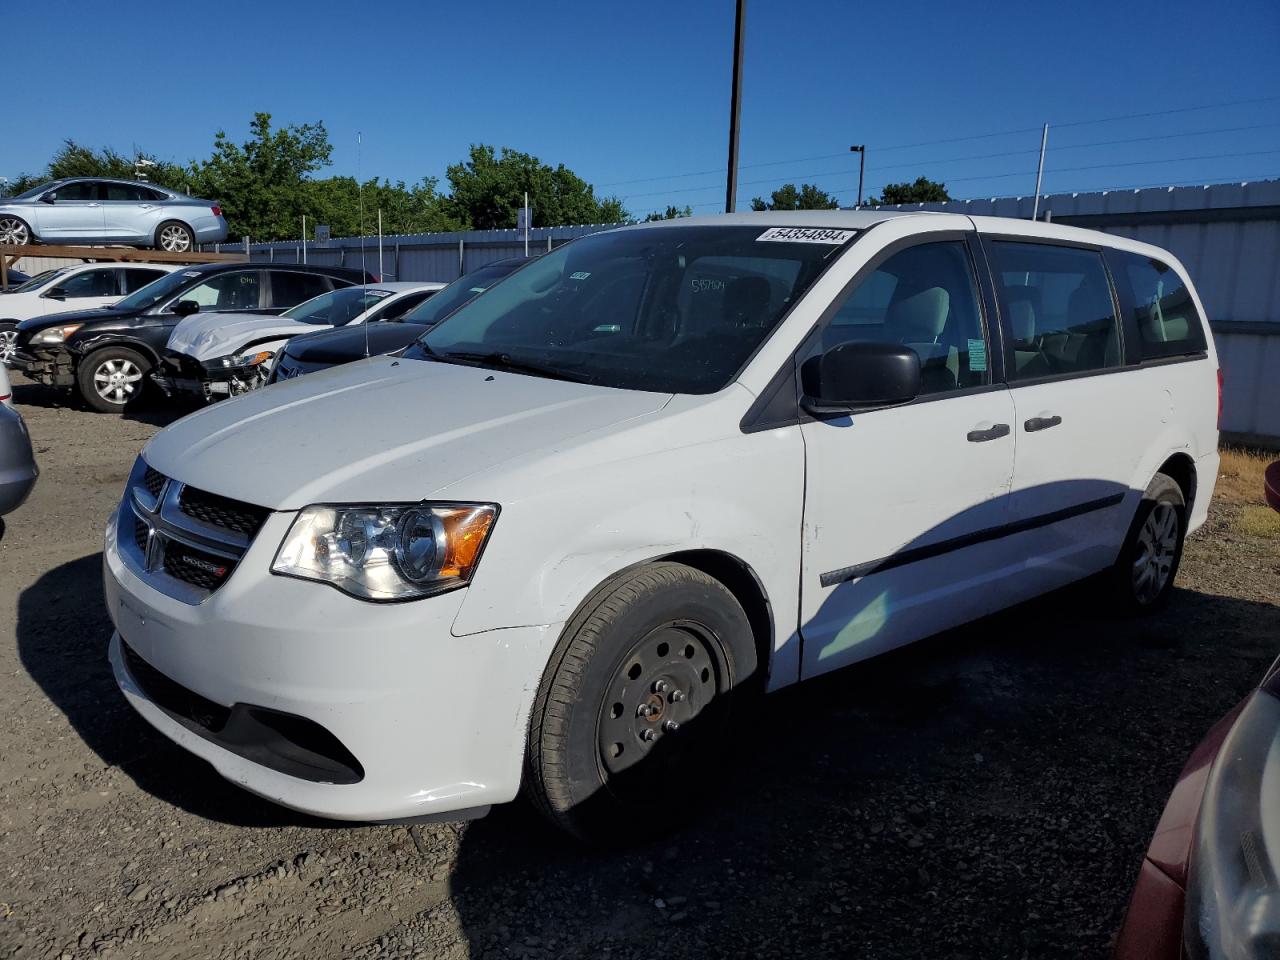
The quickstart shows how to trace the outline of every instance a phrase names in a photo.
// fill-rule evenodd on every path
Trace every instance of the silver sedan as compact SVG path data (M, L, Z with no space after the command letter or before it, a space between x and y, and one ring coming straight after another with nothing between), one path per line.
M191 197L155 184L106 179L74 178L48 182L14 197L0 198L0 244L54 243L75 244L121 243L179 253L191 251L198 243L218 243L226 239L228 229L218 203Z

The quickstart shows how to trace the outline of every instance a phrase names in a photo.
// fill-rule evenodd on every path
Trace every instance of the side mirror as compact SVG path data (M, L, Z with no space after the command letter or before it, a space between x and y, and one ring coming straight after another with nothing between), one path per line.
M61 301L65 300L67 296L65 290L60 287L55 287L43 295L43 297Z
M801 371L803 394L800 405L809 413L818 417L847 414L864 409L902 404L914 400L920 392L920 359L916 351L905 345L874 342L852 342L839 345L805 362Z
M45 203L52 204L56 202L57 196L56 190L45 194L40 197L40 201Z
M171 312L180 316L188 316L199 312L201 308L199 302L188 299L181 299L176 302L173 307Z

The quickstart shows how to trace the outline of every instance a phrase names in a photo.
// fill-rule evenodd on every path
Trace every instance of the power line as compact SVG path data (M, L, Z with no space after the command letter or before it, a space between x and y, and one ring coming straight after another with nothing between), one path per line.
M1140 119L1276 101L1280 100L1277 95L1116 116L1065 122L1049 122L1054 129L1079 127L1125 120ZM959 137L877 147L876 153L994 138L1040 131L1041 127L1035 126ZM1109 145L1160 139L1172 139L1181 136L1196 136L1219 132L1231 132L1275 126L1275 124L1262 124L1250 126L1225 128L1212 131L1195 131L1185 134L1160 135L1149 138L1135 138L1128 140L1102 141L1092 144L1079 144L1056 149L1075 149L1095 145ZM611 182L597 185L599 189L614 186L681 179L689 177L717 174L722 172L718 169L695 171ZM754 169L820 160L844 158L846 153L822 155L741 165L740 169ZM1013 151L1006 154L992 154L960 159L985 159L1025 152ZM926 163L957 161L920 161ZM655 194L637 194L631 196L643 196Z

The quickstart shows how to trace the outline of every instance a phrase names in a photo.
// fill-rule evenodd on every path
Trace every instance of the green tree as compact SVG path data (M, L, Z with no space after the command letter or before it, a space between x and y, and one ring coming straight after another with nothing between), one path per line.
M553 168L531 155L503 147L499 154L491 145L477 144L471 146L468 161L448 166L447 173L452 193L445 206L452 217L474 229L513 228L517 223L517 211L523 204L524 193L528 192L534 225L545 226L618 222L627 218L627 211L616 197L597 199L591 185L561 164Z
M839 205L834 197L814 185L805 183L797 190L794 184L787 184L772 192L771 199L767 202L758 196L751 201L751 209L756 211L775 210L801 210L834 209Z
M232 227L232 236L247 234L255 239L281 239L300 235L302 214L308 214L307 201L312 187L308 176L331 163L332 147L323 123L295 125L272 130L270 113L256 113L250 125L250 137L241 144L234 143L223 130L215 133L213 154L209 159L192 163L189 168L192 191L198 195L219 201Z
M186 167L159 159L143 151L138 151L130 158L107 146L97 150L82 145L68 138L50 160L42 175L20 175L10 186L11 192L17 193L51 180L75 177L103 177L139 180L139 171L134 161L145 160L151 164L143 168L147 180L175 190L184 190L188 179Z
M889 183L885 185L880 197L871 197L866 202L871 205L900 204L946 201L952 199L947 191L944 183L930 180L920 175L914 182Z
M670 204L663 212L655 211L650 213L645 217L643 222L650 222L675 219L679 218L692 216L692 208L688 206L680 208Z

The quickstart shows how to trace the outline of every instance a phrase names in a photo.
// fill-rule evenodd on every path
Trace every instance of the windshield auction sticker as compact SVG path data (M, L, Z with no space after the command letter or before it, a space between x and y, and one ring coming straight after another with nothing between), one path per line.
M820 228L778 227L767 230L757 238L757 242L797 242L836 245L845 243L855 235L856 231L850 230Z

